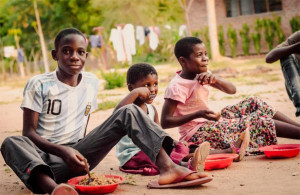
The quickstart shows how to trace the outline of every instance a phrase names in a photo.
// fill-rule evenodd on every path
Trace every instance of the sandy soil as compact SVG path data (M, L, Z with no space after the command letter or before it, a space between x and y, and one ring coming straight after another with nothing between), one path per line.
M129 181L129 183L135 182L135 184L121 184L113 194L175 194L259 194L300 194L300 154L296 157L287 159L268 159L263 155L258 156L246 156L242 162L236 163L225 169L206 172L213 177L213 181L202 186L193 188L183 189L167 189L161 190L147 189L146 186L150 180L156 180L158 176L147 177L138 175L134 175ZM7 87L0 87L0 102L7 102L4 104L0 104L0 144L7 136L14 135L21 135L22 123L22 110L19 108L22 95L22 89L11 89ZM279 75L280 80L266 83L265 81L254 85L244 86L237 86L238 94L257 94L270 104L296 121L300 121L300 119L294 116L295 110L285 91L282 75L280 70L267 73ZM0 194L11 194L15 195L24 194L32 194L23 184L19 178L8 168L1 155L0 160ZM115 155L115 151L113 148L107 156L93 171L100 174L114 174L129 177L118 170L118 161ZM230 98L226 95L212 89L210 106L215 110L220 110L223 106L239 102L242 97L236 95ZM91 117L88 129L89 131L95 127L103 121L112 113L112 109L93 113ZM160 92L154 104L160 113L163 102L163 94ZM179 137L176 128L166 130L175 140ZM279 138L279 143L300 143L300 140L295 140ZM126 90L120 90L120 96L127 94ZM160 90L161 92L165 89L161 86ZM160 74L160 69L160 67L156 67Z

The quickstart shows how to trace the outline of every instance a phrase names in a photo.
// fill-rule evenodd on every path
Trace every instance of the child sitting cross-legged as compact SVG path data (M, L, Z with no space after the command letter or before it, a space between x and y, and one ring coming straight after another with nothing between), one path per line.
M127 83L130 93L116 106L115 111L122 107L129 104L135 104L158 125L160 125L156 108L152 104L152 103L156 96L158 91L158 74L154 67L145 63L139 63L131 66L127 72ZM120 163L119 169L124 172L129 173L147 175L155 175L159 174L159 169L148 157L148 156L137 147L128 136L124 136L116 146L116 155ZM165 150L169 153L171 158L174 162L183 166L186 166L193 170L196 170L200 172L204 171L204 162L206 157L209 153L210 146L208 142L206 142L197 147L196 151L189 160L188 163L182 162L182 159L189 154L189 149L186 142L180 142L173 140L173 145L170 145L168 149Z
M277 144L277 136L282 137L296 139L300 139L300 124L292 120L280 112L276 110L258 97L249 97L232 106L226 106L222 109L220 114L210 110L208 104L209 88L213 87L228 94L232 94L236 93L236 88L232 83L208 71L208 64L209 60L206 48L203 42L199 39L195 37L185 37L178 41L175 46L175 54L181 66L181 71L177 72L166 89L164 96L165 100L162 111L161 122L163 128L170 128L178 126L181 136L180 140L183 140L197 144L208 141L215 150L210 153L218 153L222 152L231 153L239 153L238 161L240 161L246 153L258 153L261 146ZM248 148L247 140L250 143Z

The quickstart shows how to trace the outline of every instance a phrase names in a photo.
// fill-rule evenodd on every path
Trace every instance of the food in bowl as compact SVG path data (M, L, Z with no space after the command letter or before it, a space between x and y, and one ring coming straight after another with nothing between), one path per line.
M95 186L102 185L106 185L115 184L120 182L120 179L118 178L111 177L107 177L104 175L100 175L96 176L95 174L91 174L91 178L92 180L89 184L89 179L88 177L84 178L83 179L79 181L78 185Z

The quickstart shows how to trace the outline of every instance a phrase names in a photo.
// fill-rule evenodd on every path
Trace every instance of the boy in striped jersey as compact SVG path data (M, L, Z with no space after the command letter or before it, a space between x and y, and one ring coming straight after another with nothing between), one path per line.
M55 48L52 52L52 57L58 64L57 69L53 72L35 76L28 81L23 94L24 98L21 107L23 111L23 136L12 136L5 139L1 147L1 152L6 162L30 190L35 193L68 194L78 194L73 188L65 184L60 184L75 176L86 174L84 161L88 161L90 170L94 168L123 136L128 135L133 141L158 166L160 171L159 184L166 184L173 183L179 179L186 180L196 180L207 175L192 172L173 163L168 156L165 150L172 140L167 134L136 106L132 105L125 106L115 112L102 124L85 136L85 131L88 121L89 114L97 108L97 102L98 80L95 75L82 71L87 57L85 36L79 30L72 28L67 28L58 33L55 40Z

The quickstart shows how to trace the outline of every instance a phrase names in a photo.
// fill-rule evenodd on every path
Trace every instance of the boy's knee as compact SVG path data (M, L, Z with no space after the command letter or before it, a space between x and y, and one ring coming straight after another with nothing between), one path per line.
M23 142L30 142L30 139L28 137L22 136L10 136L6 138L5 139L2 143L1 147L1 151L5 150L7 148L12 148L16 145L18 145L18 143Z
M2 141L1 149L2 151L2 148L6 147L7 145L10 146L8 145L13 145L18 136L10 136L6 138L5 138L3 142Z

